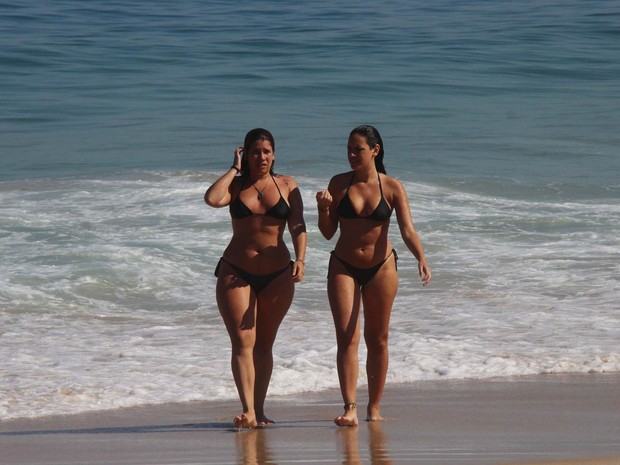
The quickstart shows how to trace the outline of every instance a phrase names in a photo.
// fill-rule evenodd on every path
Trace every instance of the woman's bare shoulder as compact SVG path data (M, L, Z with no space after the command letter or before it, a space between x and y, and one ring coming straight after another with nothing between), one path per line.
M393 177L383 174L381 174L380 177L382 184L389 189L400 190L404 189L403 184L397 179Z
M385 175L381 175L381 181L383 186L383 190L384 194L388 200L391 204L395 204L399 199L406 201L407 197L406 191L402 183L398 179Z
M274 179L278 186L284 186L291 190L298 186L295 180L292 176L282 175L279 174L274 176Z
M352 175L352 171L346 172L334 175L331 179L329 183L329 186L334 188L337 189L341 188L341 187L346 184L347 186L349 182Z

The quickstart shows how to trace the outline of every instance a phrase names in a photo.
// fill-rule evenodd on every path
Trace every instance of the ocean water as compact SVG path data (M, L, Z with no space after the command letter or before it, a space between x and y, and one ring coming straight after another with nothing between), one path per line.
M233 150L251 127L267 127L276 135L276 170L296 177L303 194L309 235L307 271L276 341L272 396L337 388L334 332L325 292L327 260L335 241L325 241L318 231L314 195L334 174L348 169L345 150L348 131L361 122L377 125L385 141L387 171L404 183L434 276L430 287L421 288L414 258L406 252L394 220L390 237L399 253L400 287L391 322L389 383L554 373L615 372L620 371L620 243L617 232L620 221L620 61L620 3L603 1L382 1L293 3L279 0L230 2L58 1L0 2L0 359L0 420L177 401L237 398L229 366L230 344L215 304L213 269L231 235L227 209L209 209L201 199L206 188L230 165Z

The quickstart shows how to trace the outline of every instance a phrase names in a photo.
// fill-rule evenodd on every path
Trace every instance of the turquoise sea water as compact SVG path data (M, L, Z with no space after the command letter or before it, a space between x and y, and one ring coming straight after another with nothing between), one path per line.
M390 381L497 376L555 372L618 371L620 220L620 61L620 3L603 1L525 1L355 2L291 2L53 1L0 3L0 355L0 418L62 413L156 402L236 397L229 370L228 340L215 307L212 270L230 236L228 212L204 206L201 194L231 162L233 150L251 127L268 127L276 137L277 170L295 177L303 190L309 233L308 271L278 340L272 393L283 394L337 387L333 330L325 296L325 270L332 243L323 240L317 230L313 196L334 174L347 169L345 149L348 131L362 122L378 126L385 142L387 170L406 184L415 220L435 274L433 284L423 291L393 223L392 240L400 252L401 285L392 323Z

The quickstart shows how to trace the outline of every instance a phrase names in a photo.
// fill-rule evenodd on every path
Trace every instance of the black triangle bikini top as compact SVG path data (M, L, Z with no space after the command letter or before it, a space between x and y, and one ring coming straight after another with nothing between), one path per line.
M273 217L277 219L286 220L290 215L291 211L290 207L283 197L277 183L274 178L274 183L280 195L279 201L265 212L264 215L269 216ZM255 215L263 215L262 213L255 213L250 210L240 198L239 194L229 205L230 216L235 219L240 219Z
M351 179L350 183L344 196L337 207L337 212L340 217L351 219L366 219L381 222L388 220L391 216L393 209L388 204L383 195L381 180L378 174L378 178L381 196L379 203L373 212L367 216L360 216L354 209L349 196L349 189L352 184L354 179L354 174Z

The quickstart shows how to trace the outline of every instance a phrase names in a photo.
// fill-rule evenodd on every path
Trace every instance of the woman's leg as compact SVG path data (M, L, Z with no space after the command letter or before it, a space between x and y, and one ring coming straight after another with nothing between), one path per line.
M389 355L388 350L388 341L389 323L392 307L398 289L398 275L395 264L395 256L391 255L374 277L364 287L362 291L364 310L364 336L367 347L367 362L366 367L369 390L369 402L367 408L367 421L383 420L380 413L380 404L384 389L388 366Z
M358 350L360 339L360 291L356 281L352 278L339 260L333 258L330 262L328 277L328 297L335 326L337 343L337 365L340 387L345 406L344 415L338 417L333 421L340 426L356 426L358 422L356 404L356 390L359 371Z
M243 410L243 414L233 419L235 426L252 428L257 425L254 401L255 373L253 354L256 338L256 299L254 293L248 285L234 274L232 269L225 262L221 262L216 289L216 296L219 310L228 332L232 347L231 365L233 376L239 395Z
M256 339L253 354L255 373L254 403L258 425L264 425L274 423L264 414L264 405L273 369L273 347L277 334L278 329L287 312L291 305L294 293L294 285L291 274L288 269L276 278L258 294L257 300Z

